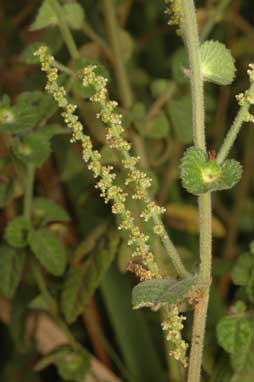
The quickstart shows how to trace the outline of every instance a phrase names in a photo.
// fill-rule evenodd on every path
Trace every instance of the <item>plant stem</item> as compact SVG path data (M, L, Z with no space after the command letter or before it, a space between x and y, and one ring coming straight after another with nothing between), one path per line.
M49 0L49 4L53 10L59 22L59 27L61 31L64 40L66 44L70 54L73 59L75 59L79 58L79 52L76 45L68 26L67 25L66 21L63 16L61 7L59 4L58 0Z
M30 220L32 207L33 190L35 174L35 168L33 164L28 164L27 167L27 172L25 188L24 203L23 213L24 217Z
M209 289L211 274L211 241L212 237L211 226L211 195L209 193L199 195L199 218L200 240L200 280L206 289L204 293L194 310L194 317L189 369L188 374L188 382L199 382L201 373L202 356L204 343L205 329L207 312L209 297ZM205 134L205 127L204 122L205 118L204 111L204 100L203 81L201 69L199 50L199 39L196 18L194 0L182 0L183 19L183 23L185 42L188 49L191 73L191 88L193 108L193 135L195 146L206 151Z
M112 49L113 56L115 69L120 97L123 105L127 110L132 106L133 102L133 97L130 85L128 80L127 73L125 69L123 60L122 59L123 54L123 50L120 43L119 36L119 27L117 23L113 0L103 0L105 18L109 37Z
M191 74L190 72L191 84L191 91L193 106L193 133L195 146L204 150L206 146L205 140L204 115L204 101L203 82L203 78L201 70L201 66L199 50L199 39L196 18L194 2L193 0L181 0L184 20L182 24L184 31L184 37L185 41L188 51L190 66Z
M204 342L204 337L206 322L207 311L209 298L209 292L207 289L202 299L195 307L194 316L191 348L188 375L188 382L198 382L200 381L202 361L202 357Z
M241 107L228 133L218 154L216 159L219 164L222 164L227 157L231 148L233 145L237 137L249 111L250 105L246 102ZM254 96L254 82L252 82L250 87L248 91L248 95L250 96Z

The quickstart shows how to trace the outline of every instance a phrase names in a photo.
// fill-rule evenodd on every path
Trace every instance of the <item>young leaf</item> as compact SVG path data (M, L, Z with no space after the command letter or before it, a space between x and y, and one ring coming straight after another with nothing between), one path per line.
M17 138L13 139L12 144L12 149L16 157L21 160L25 164L30 163L38 167L40 167L48 158L50 154L50 147L49 143L42 134L38 133L34 133L29 135L28 135L21 138Z
M217 335L218 341L225 351L231 354L237 353L240 348L243 352L248 347L249 343L249 338L252 334L252 329L249 320L245 318L240 315L235 315L231 316L227 316L222 318L219 322L217 326Z
M5 230L5 238L9 245L14 247L17 248L24 248L27 244L27 237L31 227L29 220L22 216L21 216L14 218L7 226Z
M67 212L61 206L57 204L53 201L42 197L38 197L33 199L33 216L36 222L40 222L40 224L46 225L47 223L56 221L61 222L65 222L69 220L69 216Z
M61 308L68 323L74 322L77 317L84 308L97 288L108 269L116 253L119 241L119 235L115 232L111 232L109 239L108 248L97 253L93 253L87 261L83 264L81 268L71 267L66 277L63 288L61 298Z
M56 276L60 276L64 273L66 266L67 260L67 256L65 248L62 242L56 235L49 231L45 229L40 229L29 234L28 241L31 249L37 258L40 262L45 268L48 272Z
M44 0L39 10L35 20L31 26L29 30L33 31L48 27L49 26L57 25L58 21L54 11L51 6L49 1L48 0Z
M246 286L247 285L251 275L251 271L254 267L254 260L252 256L248 253L245 253L238 258L236 263L233 268L231 273L231 277L234 284L242 286Z
M66 381L70 381L77 382L82 381L89 367L90 357L88 353L83 349L72 349L66 346L58 350L55 354L55 363L56 363L59 375Z
M189 147L185 152L181 161L180 170L181 178L184 188L189 192L195 195L201 194L202 193L228 189L232 188L239 180L242 173L242 169L240 163L232 159L225 161L221 166L215 160L209 159L207 155L203 150L193 147Z
M83 23L84 23L85 15L84 10L81 5L75 2L71 3L64 4L62 10L63 10L63 14L67 22L72 29L79 29L81 28Z
M69 270L64 281L63 287L61 295L61 309L64 315L65 319L68 323L72 323L76 320L82 309L82 305L80 300L80 296L81 290L84 286L84 265L82 268L72 267Z
M158 279L145 281L140 283L134 287L132 294L132 301L134 309L138 309L144 307L150 307L157 308L164 304L174 304L179 301L184 300L189 293L190 293L191 289L195 284L197 280L197 276L195 276L179 281L172 280L166 279Z
M155 99L161 95L167 88L169 83L167 79L159 78L158 78L153 81L152 82L150 86L150 90L152 94L152 95Z
M191 125L192 117L192 107L191 100L189 96L184 96L174 100L170 101L167 106L167 112L171 120L173 128L175 134L177 139L182 143L187 144L192 142L192 123Z
M217 41L210 40L203 43L200 48L201 63L202 71L205 80L221 85L228 85L232 83L234 79L235 75L236 67L235 69L234 59L231 54L230 50L225 47L225 45Z
M13 297L20 280L22 274L25 258L25 254L21 251L17 251L13 248L6 245L1 245L0 248L0 291L5 297L9 298Z
M30 309L43 311L48 312L50 313L52 310L45 298L43 294L39 294L30 302L28 308Z
M142 136L152 139L161 139L167 136L169 133L170 126L169 121L163 111L160 112L160 113L146 123L144 125L144 122L140 124L137 125L137 128Z

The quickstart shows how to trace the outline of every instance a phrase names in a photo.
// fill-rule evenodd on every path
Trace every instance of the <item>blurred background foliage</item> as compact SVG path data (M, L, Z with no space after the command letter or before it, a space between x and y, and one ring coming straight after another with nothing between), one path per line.
M80 147L69 144L69 135L53 101L43 90L45 80L33 55L34 50L42 44L47 44L59 62L70 68L80 68L90 62L95 63L109 79L111 97L119 101L127 136L141 160L141 164L153 179L152 192L157 201L168 209L163 219L189 270L195 271L198 261L198 216L196 200L182 189L179 179L178 163L184 149L192 143L190 90L186 73L188 61L181 39L169 25L163 1L114 0L118 24L118 37L121 42L121 55L127 70L131 99L126 101L126 94L120 93L102 0L78 0L85 14L67 12L69 25L80 53L80 59L71 59L57 26L43 28L43 20L36 20L41 0L0 1L0 172L0 228L2 237L0 251L0 330L2 349L0 360L0 375L3 382L104 381L163 382L168 380L185 381L184 372L172 359L168 359L160 327L160 315L146 310L136 312L131 310L131 288L137 281L127 270L131 255L125 236L119 234L109 207L104 205L94 187L94 181L81 158ZM246 123L231 154L242 163L244 170L240 183L231 191L213 194L214 215L213 220L213 283L209 310L203 367L206 382L252 382L254 378L254 249L252 244L254 227L254 128ZM247 65L254 60L254 6L252 0L207 0L196 1L201 38L217 39L228 46L236 60L237 74L232 87L205 86L208 149L217 151L237 111L235 95L248 87ZM79 107L79 114L97 149L101 151L104 163L114 163L123 183L124 175L118 156L105 145L104 127L95 117L96 111L78 81L63 74L62 80L70 91L70 96ZM154 239L153 246L165 268L165 276L173 276L173 271L158 242ZM191 333L191 312L185 312L188 318L183 335L189 340ZM139 218L140 206L131 199L128 204ZM65 0L62 4L71 5L71 1ZM151 232L148 224L144 229Z

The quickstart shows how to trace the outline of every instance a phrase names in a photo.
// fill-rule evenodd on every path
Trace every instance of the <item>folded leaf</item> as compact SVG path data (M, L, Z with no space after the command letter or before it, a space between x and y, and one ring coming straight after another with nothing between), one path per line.
M163 279L158 279L145 281L140 283L134 287L132 294L132 301L134 309L138 309L144 307L149 307L158 308L164 304L174 304L185 299L190 292L192 287L196 284L197 280L197 276L193 276L179 281L175 280Z

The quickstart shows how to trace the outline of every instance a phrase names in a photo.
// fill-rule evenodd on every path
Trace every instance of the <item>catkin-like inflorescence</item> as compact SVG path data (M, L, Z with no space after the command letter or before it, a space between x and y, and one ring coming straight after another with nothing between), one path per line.
M84 68L82 74L84 87L91 86L94 88L94 93L90 98L91 101L97 103L99 106L99 112L97 116L107 127L106 139L110 148L118 150L121 154L123 158L121 163L127 172L127 177L125 181L126 185L132 184L135 190L131 198L141 200L145 203L145 210L141 214L141 216L146 222L154 217L158 217L165 212L164 208L159 206L149 198L148 189L151 185L151 180L145 172L141 171L138 167L139 157L136 157L130 154L131 147L129 142L123 137L124 129L122 125L122 116L116 109L118 105L116 101L109 100L107 88L106 89L107 81L103 76L96 73L96 66L91 65ZM161 237L165 236L166 234L163 224L157 224L154 228L154 232Z
M131 211L126 208L126 200L127 194L123 192L122 188L113 183L117 175L113 172L113 167L103 165L101 159L101 155L98 151L94 149L90 137L83 132L83 126L75 112L76 106L69 102L64 87L58 85L58 71L54 66L54 58L49 55L46 47L41 47L36 53L40 60L42 69L47 75L47 80L46 89L53 97L61 109L63 109L62 115L67 126L72 131L71 142L80 142L82 147L82 155L83 159L87 164L89 169L97 180L96 186L99 190L106 203L111 202L112 206L112 212L120 216L121 220L119 229L127 231L129 234L128 244L134 247L133 256L137 256L142 260L142 264L130 263L129 270L135 273L142 281L154 278L160 278L159 270L149 245L149 237L143 233L137 225ZM101 76L96 75L94 66L88 66L83 71L83 85L93 85L95 88L95 92L91 98L91 101L99 104L101 108L98 114L98 118L108 125L107 140L110 147L121 151L124 157L123 162L124 168L128 171L127 184L133 182L136 186L135 198L143 200L147 205L141 215L146 222L154 216L158 216L163 212L162 208L158 206L147 197L146 189L150 186L150 179L141 171L136 167L139 159L130 155L130 144L122 137L123 129L121 119L121 115L115 112L117 102L108 100L108 93L106 88L107 80ZM181 361L185 366L186 362L185 353L187 345L181 338L180 330L182 329L182 322L184 318L180 316L177 307L173 307L170 311L169 318L163 324L163 330L167 330L167 336L168 340L172 341L174 347L170 354ZM165 235L165 227L161 224L154 225L154 232L162 237Z
M168 354L173 357L178 361L182 363L185 368L188 364L187 361L187 357L186 353L188 348L188 345L182 338L181 332L183 328L183 322L187 318L181 315L180 314L177 305L172 305L169 309L169 316L166 320L162 322L162 330L166 332L166 338L172 345L172 349Z
M254 97L253 90L251 94L250 90L247 90L243 93L241 93L235 96L240 106L247 106L248 110L250 106L254 105ZM254 82L254 64L249 64L249 66L247 72L251 84L253 84ZM245 121L254 123L254 116L248 111L246 111Z
M177 26L177 34L181 34L181 25L183 21L183 17L181 7L181 0L165 0L166 5L166 9L165 13L169 15L169 19L168 24L171 25Z
M93 174L94 178L98 179L96 186L99 190L106 203L112 202L112 212L120 216L121 222L119 228L128 231L129 235L129 239L128 243L134 247L133 256L140 256L143 263L148 269L147 276L151 275L154 277L160 277L157 265L148 243L149 237L144 234L136 224L131 211L126 208L126 200L127 194L123 192L122 188L114 184L116 175L113 171L113 167L103 165L101 159L101 155L98 150L94 150L90 137L83 132L83 126L75 112L77 107L68 101L65 89L58 84L58 70L54 66L54 58L48 54L47 47L41 47L36 53L40 60L42 70L47 74L47 79L46 90L53 96L59 107L63 109L62 115L67 126L72 131L71 142L81 142L83 159L87 164L89 169ZM111 111L115 106L114 102L107 101L106 78L95 76L94 67L89 66L83 70L84 76L83 81L93 82L96 88L96 92L91 98L91 100L105 106L100 114L105 121L111 120L111 126L121 126L121 118L116 114L111 117ZM121 147L128 152L129 148L128 143L122 140Z

